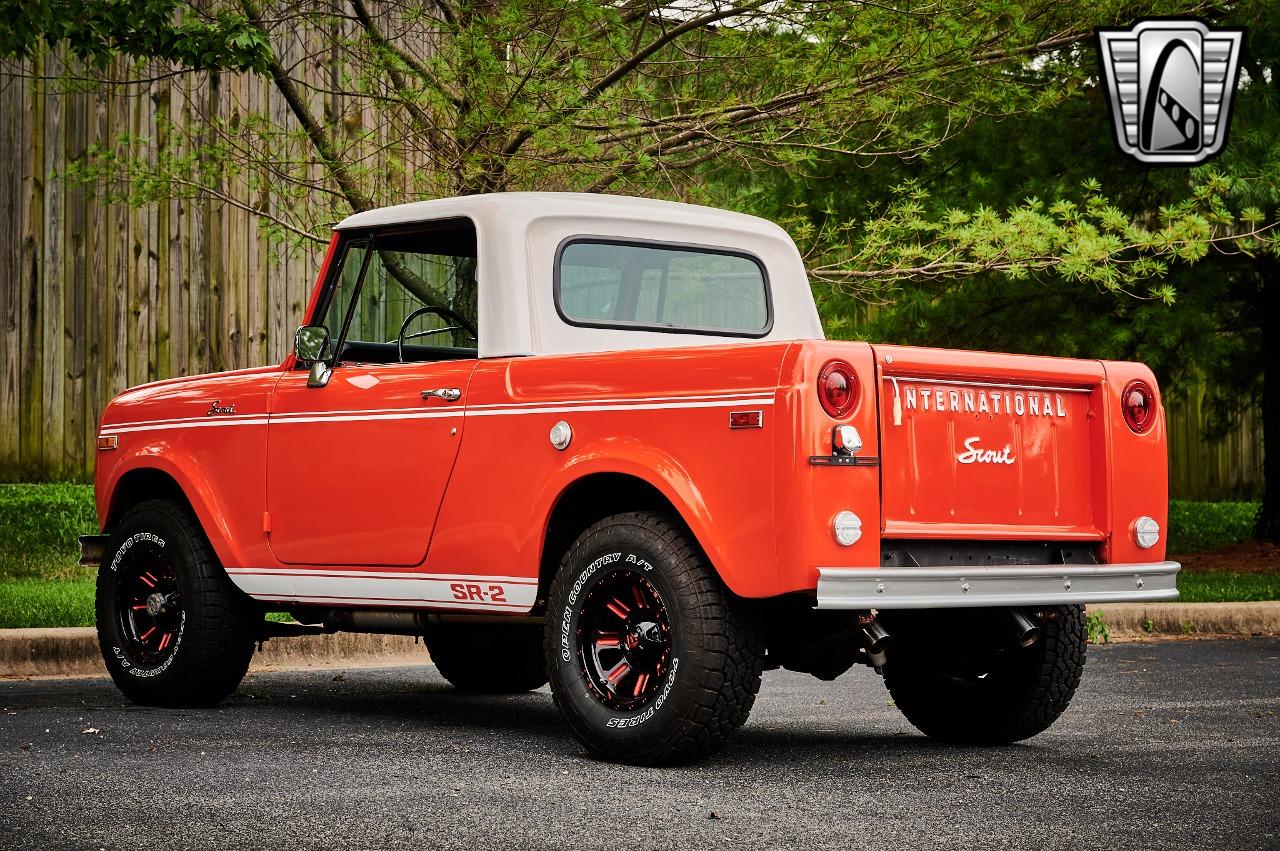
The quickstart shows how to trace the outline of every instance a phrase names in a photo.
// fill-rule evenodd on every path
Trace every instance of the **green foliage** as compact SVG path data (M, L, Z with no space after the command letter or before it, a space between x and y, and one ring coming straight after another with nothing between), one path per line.
M1086 611L1085 623L1088 642L1092 644L1101 643L1109 643L1109 628L1104 619L1104 612L1100 610Z
M56 45L65 43L72 54L98 68L104 68L113 55L120 54L136 59L157 59L194 69L265 70L270 50L265 32L236 10L193 5L177 0L85 0L73 3L54 0L0 0L0 57L29 58L41 43Z
M113 0L93 0L84 19L93 22L87 35L41 5L17 14L17 53L42 36L96 60L111 50L158 59L181 68L251 68L269 76L293 111L285 125L266 113L213 117L189 133L162 114L148 139L123 135L93 150L76 175L133 204L200 194L250 209L278 233L305 237L349 210L425 197L503 189L610 189L700 201L723 194L709 173L731 171L742 185L775 173L804 174L837 157L865 166L887 160L915 159L983 117L1046 109L1080 88L1093 72L1070 59L1070 50L1097 26L1127 20L1136 13L1173 13L1195 8L1193 0L1102 0L1087 5L1028 0L931 7L831 0L747 0L728 4L606 0L369 5L363 0L317 5L217 1L188 6L175 0L146 0L139 15L120 19ZM335 55L343 59L322 82L308 72ZM199 26L194 36L175 40L173 32Z
M1167 553L1175 555L1213 549L1250 540L1259 505L1255 502L1214 502L1171 500L1169 508Z
M1181 602L1250 602L1280 600L1280 570L1264 573L1240 573L1224 571L1182 572L1177 576Z

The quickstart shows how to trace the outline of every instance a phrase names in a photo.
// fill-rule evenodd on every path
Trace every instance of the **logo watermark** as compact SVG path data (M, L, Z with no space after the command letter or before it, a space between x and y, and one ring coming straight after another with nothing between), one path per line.
M1144 20L1130 29L1097 29L1101 65L1118 146L1124 153L1143 163L1187 166L1200 164L1219 153L1225 144L1233 98L1239 74L1239 50L1245 30L1212 29L1197 20Z

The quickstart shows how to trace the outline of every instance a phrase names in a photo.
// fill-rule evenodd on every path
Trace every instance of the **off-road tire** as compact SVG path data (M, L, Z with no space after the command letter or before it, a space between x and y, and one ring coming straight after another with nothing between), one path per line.
M610 761L646 765L688 762L715 752L747 719L759 688L765 648L684 527L663 514L650 512L616 514L597 523L582 533L565 555L549 591L545 637L546 663L555 699L577 738L593 753ZM649 595L661 604L666 665L657 667L645 691L635 686L637 704L621 710L608 705L588 669L583 641L592 641L587 623L600 624L588 609L605 589L625 586L626 582L643 583Z
M248 668L263 617L261 610L229 580L199 524L187 508L165 500L151 500L130 508L111 533L97 577L96 610L99 644L108 671L119 689L135 704L171 707L212 706L236 690ZM132 558L161 558L170 568L180 597L170 651L159 663L131 650L133 646L117 613L117 594L123 594Z
M949 612L937 621L938 629L911 630L900 620L889 629L893 635L884 672L886 686L899 709L916 728L935 740L964 744L1002 744L1030 738L1049 728L1069 706L1083 673L1087 645L1083 605L1071 605L1048 609L1049 618L1041 624L1040 639L1028 649L1009 645L986 658L993 660L984 679L955 675L958 653L984 651L959 649L982 644L969 641L961 612ZM972 614L979 624L985 621L988 633L999 625L991 623L1000 613L988 611ZM933 613L912 613L919 625Z
M512 694L530 691L541 687L548 682L542 645L542 627L519 624L475 624L459 623L433 626L424 636L429 653L439 672L448 682L461 691L480 694Z

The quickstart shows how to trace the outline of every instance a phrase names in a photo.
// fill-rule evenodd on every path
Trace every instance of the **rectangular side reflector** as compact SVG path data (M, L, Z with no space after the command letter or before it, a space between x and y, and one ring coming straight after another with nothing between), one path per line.
M731 412L729 425L731 429L750 428L762 428L763 424L763 412L759 410L747 411Z
M101 435L97 437L96 447L100 451L117 449L118 444L118 435L109 435L103 436Z

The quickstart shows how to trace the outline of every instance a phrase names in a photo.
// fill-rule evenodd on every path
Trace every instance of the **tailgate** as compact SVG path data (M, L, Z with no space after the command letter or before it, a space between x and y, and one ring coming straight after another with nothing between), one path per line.
M1023 540L1098 540L1105 536L1107 445L1100 389L1105 375L1100 362L876 345L882 447L883 530L885 538L965 538Z

